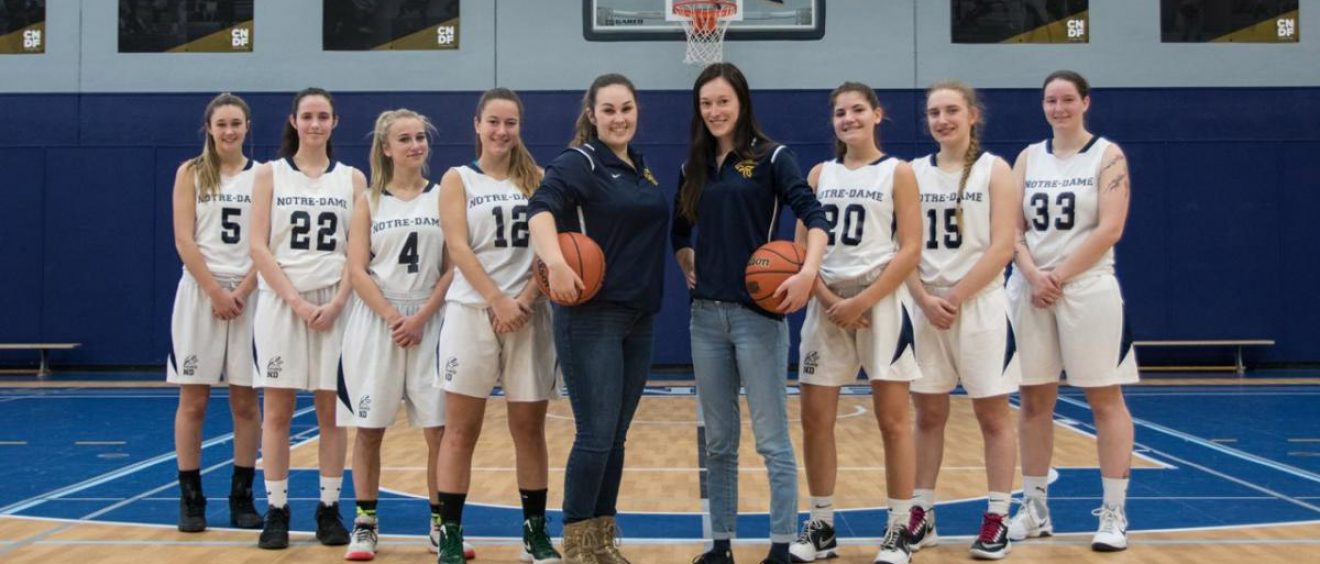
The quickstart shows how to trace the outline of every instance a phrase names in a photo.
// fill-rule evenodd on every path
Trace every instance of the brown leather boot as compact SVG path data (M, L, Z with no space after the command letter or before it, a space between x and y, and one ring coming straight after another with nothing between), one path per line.
M596 548L599 543L599 534L594 520L588 520L565 524L563 530L562 554L564 564L602 564L603 562L597 555Z
M602 516L588 521L596 527L597 541L595 553L598 560L604 564L631 564L619 550L615 540L618 531L615 516Z

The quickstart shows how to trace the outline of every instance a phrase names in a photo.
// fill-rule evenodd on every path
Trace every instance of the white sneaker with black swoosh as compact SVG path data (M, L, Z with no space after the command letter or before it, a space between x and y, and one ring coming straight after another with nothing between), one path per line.
M827 559L836 557L838 547L834 528L826 522L817 520L805 523L801 535L789 547L791 559L795 562L812 562L818 559Z
M1099 527L1092 540L1091 546L1094 551L1103 552L1113 552L1125 550L1127 546L1127 540L1126 533L1128 525L1123 507L1117 506L1104 505L1091 513L1099 517Z

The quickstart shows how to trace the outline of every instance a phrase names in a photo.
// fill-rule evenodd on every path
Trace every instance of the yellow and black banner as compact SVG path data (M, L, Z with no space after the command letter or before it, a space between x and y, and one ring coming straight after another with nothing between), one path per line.
M241 53L254 51L254 0L120 0L118 16L119 53Z
M1161 0L1161 40L1166 43L1229 43L1233 42L1252 43L1298 43L1300 38L1299 0L1256 0L1249 2L1237 0Z
M323 49L329 51L403 50L457 50L460 43L460 0L323 0Z
M0 55L9 54L40 54L46 52L46 0L27 0L18 2L8 1L0 1Z
M1089 16L1089 0L951 0L952 38L953 43L975 44L1004 43L1056 44L1061 43L1088 43L1090 31Z

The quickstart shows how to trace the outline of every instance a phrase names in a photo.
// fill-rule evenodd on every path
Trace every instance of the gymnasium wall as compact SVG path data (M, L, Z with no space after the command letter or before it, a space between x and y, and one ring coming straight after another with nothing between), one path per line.
M434 173L471 158L470 112L480 91L497 83L521 89L527 106L524 137L542 163L554 157L568 139L582 88L599 72L625 71L643 88L639 144L665 188L672 192L685 147L693 69L681 65L682 45L676 42L594 43L583 40L578 0L470 0L463 3L462 48L457 52L321 53L318 0L258 0L254 54L117 54L113 1L48 2L48 53L0 58L0 186L6 201L0 212L0 342L77 341L85 348L53 357L59 363L85 365L161 364L167 349L170 307L180 267L172 245L169 198L174 167L199 148L199 111L216 90L243 92L254 108L253 154L265 159L273 154L291 91L313 83L334 90L342 120L335 139L338 158L363 167L370 122L380 110L406 105L432 116L441 130L432 160ZM886 150L908 158L933 150L921 119L922 85L952 75L982 87L990 113L986 147L1008 157L1049 132L1039 110L1038 81L1057 66L1079 69L1095 82L1092 128L1124 145L1131 160L1134 180L1132 213L1117 255L1133 330L1138 338L1274 337L1280 344L1257 357L1270 363L1320 362L1313 328L1320 325L1320 267L1306 235L1320 155L1320 46L1307 31L1320 29L1320 0L1302 0L1301 43L1290 45L1161 45L1156 3L1148 0L1092 0L1090 45L953 45L948 42L948 2L929 0L835 0L829 3L826 38L818 42L741 42L728 44L725 57L743 66L755 86L758 114L772 135L795 148L804 167L829 156L831 134L825 106L827 90L842 80L861 78L879 87L890 116L882 131ZM686 296L676 270L671 267L655 356L659 364L688 363ZM25 363L31 354L4 354L0 364Z

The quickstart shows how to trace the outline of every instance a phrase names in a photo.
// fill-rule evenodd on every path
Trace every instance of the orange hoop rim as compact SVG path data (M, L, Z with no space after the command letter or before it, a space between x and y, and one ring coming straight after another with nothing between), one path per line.
M737 14L737 3L730 0L675 0L673 4L673 11L675 15L691 20L691 25L698 31L706 32L714 30L719 20Z

